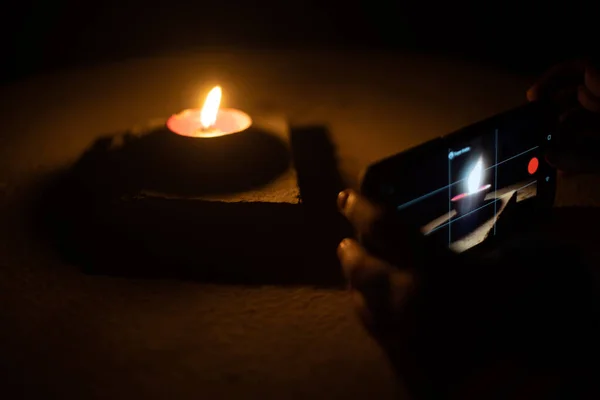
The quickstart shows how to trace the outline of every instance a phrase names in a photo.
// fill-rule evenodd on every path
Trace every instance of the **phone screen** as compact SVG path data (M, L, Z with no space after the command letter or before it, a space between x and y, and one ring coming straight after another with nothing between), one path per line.
M546 203L554 185L555 175L545 161L544 153L554 134L551 120L530 107L511 112L469 127L454 134L441 138L402 154L383 163L385 172L379 176L377 187L378 197L393 208L400 216L436 242L447 244L449 248L456 252L466 251L495 236L508 235L515 229L528 223L528 215Z

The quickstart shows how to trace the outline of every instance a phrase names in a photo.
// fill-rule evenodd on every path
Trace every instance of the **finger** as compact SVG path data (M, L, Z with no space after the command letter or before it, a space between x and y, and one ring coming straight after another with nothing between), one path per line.
M351 299L355 310L360 319L364 325L371 329L374 324L373 317L369 309L366 301L364 297L360 292L355 290L351 290L350 293Z
M570 61L556 65L545 72L527 92L527 97L529 101L534 101L546 98L552 98L556 92L567 86L581 83L585 70L585 63L581 60L577 60L573 61Z
M345 274L351 281L350 288L358 315L373 335L382 330L376 327L383 328L383 332L388 331L397 319L401 317L409 296L414 293L414 281L411 273L394 268L383 261L371 256L353 240L345 240L340 246L339 252Z
M563 113L569 110L578 106L577 95L578 89L578 85L574 84L575 85L569 85L565 87L556 90L553 94L552 98L559 108Z
M564 110L559 116L559 122L562 123L572 118L577 116L578 112L579 114L581 110L581 108L580 104L577 104L578 100L576 100L575 105L571 106L571 107ZM578 95L578 90L579 89L575 88L574 93L574 97L577 99Z
M392 306L390 282L388 278L390 269L389 265L382 261L371 256L355 241L351 239L344 239L338 248L338 254L344 273L350 284L351 289L355 290L360 293L365 302L365 308L373 320L384 321L388 321L393 313ZM364 310L360 310L364 316L367 314Z
M369 304L371 305L375 304L378 298L381 302L385 299L388 307L397 308L403 304L414 289L415 281L413 273L406 270L400 270L392 266L386 262L371 255L361 246L355 241L351 239L346 239L339 244L338 253L344 273L350 283L350 287L359 291L366 297Z
M368 254L364 248L356 241L352 239L344 239L338 247L338 254L344 275L352 287L359 288L363 286L374 279L379 275L388 273L389 269L391 268L389 264Z
M586 65L584 79L585 85L592 95L596 97L600 97L600 70L596 64L590 62Z
M362 244L368 248L370 253L387 262L403 269L412 268L422 264L426 264L434 259L440 260L449 257L449 252L447 248L441 248L435 243L428 242L413 224L407 222L393 213L388 212L381 207L375 205L363 196L350 189L341 193L338 198L338 204L342 213L355 228Z
M395 264L395 260L390 258L389 250L392 254L400 252L402 247L411 247L413 236L418 236L418 231L407 226L396 218L393 214L386 213L383 208L374 204L363 196L356 192L351 190L347 190L340 193L338 197L338 205L342 214L346 217L353 226L362 243L366 245L371 252L375 252L377 256ZM391 242L393 244L392 248L386 249Z
M578 89L577 97L580 104L586 109L594 113L600 113L600 98L595 96L592 92L587 86L581 85Z
M364 197L352 190L347 190L340 193L338 197L338 206L341 212L349 221L360 235L367 235L371 233L375 223L381 218L383 212L381 208L372 203Z

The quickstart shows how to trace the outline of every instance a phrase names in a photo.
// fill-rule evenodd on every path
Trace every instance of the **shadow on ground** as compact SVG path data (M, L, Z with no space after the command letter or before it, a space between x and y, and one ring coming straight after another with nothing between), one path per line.
M344 186L338 172L334 148L324 127L302 127L291 129L292 154L282 141L264 132L252 131L245 135L232 135L221 141L203 141L207 147L199 147L183 138L158 129L141 137L125 134L117 145L114 137L101 138L74 165L47 185L37 203L36 229L56 247L61 258L80 267L86 273L129 277L194 279L206 282L238 284L299 284L336 286L343 282L335 253L338 241L349 233L348 227L336 210L336 195ZM138 195L142 189L186 195L234 193L258 187L274 179L289 167L291 155L296 168L302 203L208 201L186 197L172 198Z
M127 133L104 137L96 141L92 146L78 161L71 171L74 178L80 181L80 186L88 186L84 189L96 197L122 197L126 195L137 195L142 191L147 191L180 196L195 196L239 193L259 187L273 180L289 168L290 156L287 146L281 139L267 132L252 127L243 133L208 139L198 139L176 135L162 127L138 134Z

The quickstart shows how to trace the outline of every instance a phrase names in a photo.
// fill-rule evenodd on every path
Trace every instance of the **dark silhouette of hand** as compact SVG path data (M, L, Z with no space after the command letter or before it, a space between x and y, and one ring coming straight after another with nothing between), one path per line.
M527 92L527 97L529 101L533 101L545 99L550 99L556 102L564 108L563 112L574 107L581 107L593 113L600 113L600 70L595 62L588 60L574 60L554 66L541 76L538 80Z
M545 100L555 103L559 108L561 116L561 124L554 150L548 155L548 159L560 172L567 173L592 172L600 171L600 161L597 155L600 144L600 71L599 64L591 60L574 60L557 65L548 70L527 92L527 98L531 101Z
M541 238L520 238L496 251L480 255L456 254L445 248L438 247L379 207L352 191L345 191L339 194L338 205L341 211L353 225L360 240L346 239L339 244L338 255L359 315L369 331L386 352L393 367L415 398L545 398L563 391L576 399L576 390L586 387L577 380L587 376L586 362L581 359L590 351L589 324L591 309L589 279L573 251ZM368 242L368 251L363 245Z

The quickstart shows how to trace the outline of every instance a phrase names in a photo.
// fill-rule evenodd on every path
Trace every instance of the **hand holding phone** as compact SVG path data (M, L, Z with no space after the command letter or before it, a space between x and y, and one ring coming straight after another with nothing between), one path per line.
M501 392L510 397L520 397L521 370L534 382L553 374L541 393L556 393L565 387L589 393L590 385L568 382L570 368L583 372L594 356L589 344L596 342L590 316L594 315L589 273L573 250L534 235L527 239L517 234L535 226L548 215L553 205L556 173L544 156L557 139L557 111L547 104L535 102L436 139L370 166L362 179L361 194L351 194L341 211L355 226L362 243L347 239L340 247L339 254L359 311L414 395L435 398L446 396L484 398ZM360 209L371 207L377 210L364 213ZM379 221L368 221L374 215Z
M574 252L560 244L534 238L519 238L498 248L494 253L485 255L469 252L458 254L429 242L422 235L408 236L412 233L401 225L397 230L381 209L356 192L346 191L341 194L339 201L340 210L367 243L385 244L383 256L366 249L353 239L346 239L340 245L338 252L358 313L371 333L386 352L392 364L415 398L488 398L502 391L508 398L532 397L520 374L527 372L528 380L534 382L550 374L560 377L570 369L592 364L584 363L582 355L591 354L589 345L596 342L597 336L590 327L592 302L589 287L590 278ZM541 390L555 393L564 382L554 378Z
M374 203L384 206L388 212L418 230L431 241L444 244L457 253L469 250L483 243L510 237L514 231L528 228L552 206L554 200L556 171L546 162L545 154L555 139L558 116L551 106L538 102L517 108L420 145L370 166L364 175L361 185L361 193Z

